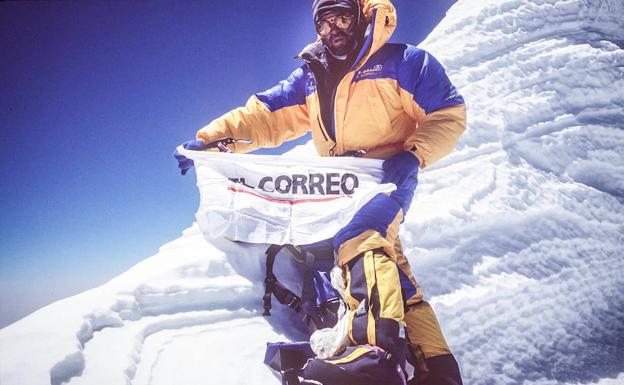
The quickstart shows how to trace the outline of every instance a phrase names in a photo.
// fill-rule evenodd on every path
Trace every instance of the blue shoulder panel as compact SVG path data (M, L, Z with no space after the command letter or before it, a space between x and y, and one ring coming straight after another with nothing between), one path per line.
M410 45L406 45L401 64L399 65L397 74L399 86L413 95L414 100L427 114L442 108L465 103L462 97L458 92L454 85L449 80L442 65L430 54L423 50Z
M291 73L289 77L285 80L281 81L275 86L263 92L255 94L258 99L267 106L270 111L273 112L285 107L305 104L305 98L315 91L314 83L311 77L312 75L306 67L302 66Z

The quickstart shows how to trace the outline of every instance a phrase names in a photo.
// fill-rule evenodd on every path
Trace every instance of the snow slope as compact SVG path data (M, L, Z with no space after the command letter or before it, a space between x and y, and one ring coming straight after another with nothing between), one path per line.
M417 197L401 230L406 253L436 312L460 363L466 384L624 384L624 90L624 2L620 0L460 0L422 46L440 59L468 102L470 126L454 153L421 174ZM262 318L263 245L239 245L225 240L208 241L194 225L154 255L105 285L52 304L0 331L0 385L74 384L249 384L279 384L278 380L261 364L265 342L297 337L297 331L287 324L288 313L277 310L272 318Z

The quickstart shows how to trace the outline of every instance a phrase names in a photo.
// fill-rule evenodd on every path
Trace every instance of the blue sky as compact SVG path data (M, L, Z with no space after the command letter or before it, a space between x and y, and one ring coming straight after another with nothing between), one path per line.
M301 64L294 57L303 46L315 39L310 10L311 1L303 0L243 1L222 2L172 1L131 2L0 2L0 130L0 328L51 302L101 284L155 253L161 245L176 238L192 223L199 198L193 174L181 177L171 154L177 144L193 138L196 130L221 114L244 103L250 94L269 88ZM398 13L398 27L392 40L417 44L425 38L454 0L394 0Z

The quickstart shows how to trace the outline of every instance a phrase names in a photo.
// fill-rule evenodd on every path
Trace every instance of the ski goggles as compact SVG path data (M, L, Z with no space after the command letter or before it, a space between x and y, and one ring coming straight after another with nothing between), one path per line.
M342 30L346 30L350 28L353 23L355 16L351 14L346 13L344 14L337 15L328 19L321 20L316 23L316 29L318 33L321 37L325 37L329 34L331 30L331 26L334 25L338 28Z

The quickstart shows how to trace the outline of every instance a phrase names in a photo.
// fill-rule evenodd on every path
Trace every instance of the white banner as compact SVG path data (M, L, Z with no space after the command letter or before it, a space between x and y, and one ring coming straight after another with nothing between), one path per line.
M351 220L356 211L377 194L394 190L395 184L380 184L383 173L380 160L345 157L291 157L194 151L186 150L180 147L177 151L194 161L197 175L197 183L201 196L196 218L203 233L212 238L224 236L235 240L254 243L291 244L308 244L330 238Z

